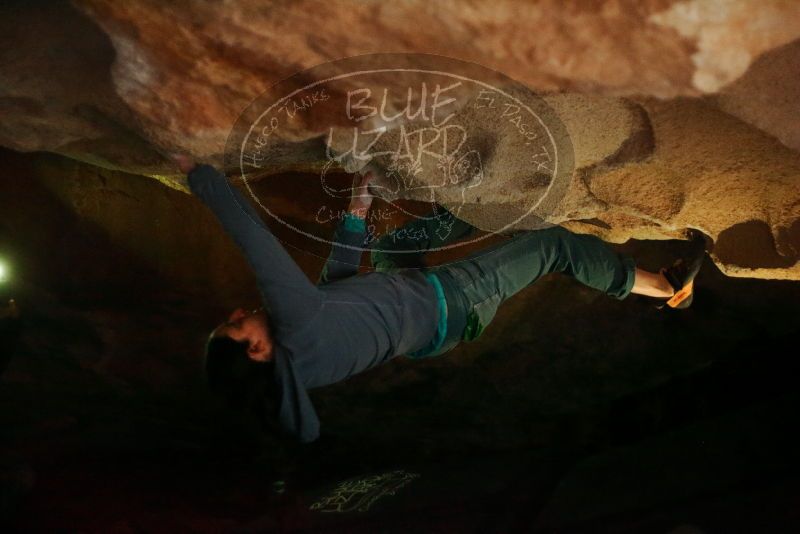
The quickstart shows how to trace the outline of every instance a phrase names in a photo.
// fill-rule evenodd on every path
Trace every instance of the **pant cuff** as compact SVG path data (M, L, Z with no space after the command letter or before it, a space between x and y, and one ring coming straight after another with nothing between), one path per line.
M621 300L626 298L631 292L633 288L635 280L635 274L636 264L634 259L630 257L624 256L622 259L622 263L625 274L625 278L624 283L620 291L613 295L617 298Z

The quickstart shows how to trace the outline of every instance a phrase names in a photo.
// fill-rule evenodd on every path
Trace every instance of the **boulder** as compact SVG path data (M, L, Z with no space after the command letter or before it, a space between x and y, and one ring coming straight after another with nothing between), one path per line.
M188 152L205 161L223 166L226 140L242 110L274 84L305 69L340 58L386 50L454 56L499 71L541 95L564 123L575 152L565 187L543 205L546 219L613 240L678 237L685 228L699 228L716 242L715 258L728 275L798 279L798 129L797 110L800 4L778 0L604 0L592 3L545 0L529 6L514 0L450 3L304 0L288 4L238 0L223 3L90 0L68 2L16 2L6 3L0 22L0 104L4 119L0 127L0 145L23 151L51 151L109 169L153 177L174 188L186 189L166 156L171 151ZM460 200L461 188L441 189L441 200L450 207L458 199L459 215L488 230L498 230L498 222L542 195L541 180L523 164L513 140L502 136L485 140L487 179ZM321 163L318 125L301 122L283 133L281 155L268 172L318 170ZM475 116L476 128L487 118Z

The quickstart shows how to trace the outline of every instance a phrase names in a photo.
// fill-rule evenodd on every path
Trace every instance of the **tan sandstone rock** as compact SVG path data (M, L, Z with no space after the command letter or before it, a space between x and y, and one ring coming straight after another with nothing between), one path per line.
M221 165L227 137L241 111L271 85L299 71L338 58L381 51L422 52L456 57L493 68L544 94L566 124L575 148L575 167L565 196L547 210L550 218L619 242L631 237L676 237L684 227L700 228L717 241L716 259L730 275L797 278L798 202L797 154L756 129L772 134L789 147L797 149L800 129L797 112L800 3L790 0L605 0L595 2L517 1L384 2L376 0L265 2L255 0L163 2L156 0L77 0L73 2L9 3L0 19L0 144L22 151L48 150L106 167L151 176L179 188L180 181L164 154L175 149ZM462 215L494 230L492 207L504 217L541 192L512 139L497 139L489 148L491 178L462 202ZM271 172L315 168L319 125L299 123L295 130L285 130L285 143Z

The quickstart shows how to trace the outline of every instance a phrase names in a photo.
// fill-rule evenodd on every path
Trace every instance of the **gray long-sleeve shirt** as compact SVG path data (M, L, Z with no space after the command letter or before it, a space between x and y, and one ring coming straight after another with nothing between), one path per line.
M209 165L199 165L189 173L189 187L215 214L226 231L238 245L255 274L264 305L274 325L274 374L279 406L279 420L283 428L304 442L314 441L319 435L319 421L306 389L332 384L398 356L424 348L436 334L439 312L435 289L418 269L403 269L387 273L372 272L356 276L365 234L339 224L334 235L334 242L352 247L334 245L324 271L324 282L315 286L300 269L240 192L231 186L225 176Z

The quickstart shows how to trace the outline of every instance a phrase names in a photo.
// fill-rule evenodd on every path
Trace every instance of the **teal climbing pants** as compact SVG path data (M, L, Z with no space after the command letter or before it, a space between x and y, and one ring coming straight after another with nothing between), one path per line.
M461 341L470 341L479 337L493 319L498 308L504 301L548 273L559 272L573 277L580 282L618 299L623 299L630 294L634 282L635 263L632 258L619 254L601 239L591 235L576 234L557 226L537 230L523 231L459 260L429 268L425 265L424 254L475 234L475 228L440 208L431 215L413 220L396 232L383 235L372 247L371 262L377 271L400 268L422 268L442 279L448 307L458 306L463 309L451 309L449 314L454 318L452 325L448 321L448 334L443 348L434 355L445 353Z

